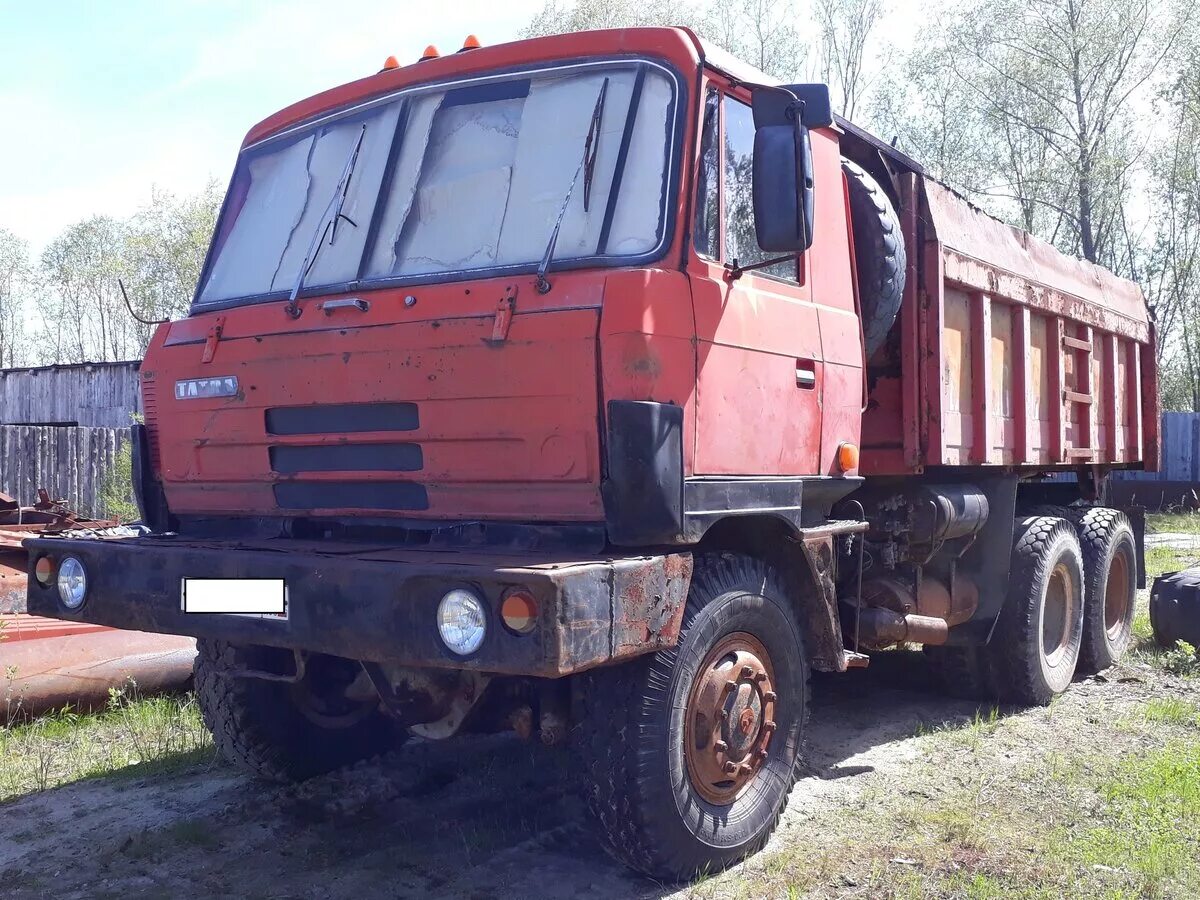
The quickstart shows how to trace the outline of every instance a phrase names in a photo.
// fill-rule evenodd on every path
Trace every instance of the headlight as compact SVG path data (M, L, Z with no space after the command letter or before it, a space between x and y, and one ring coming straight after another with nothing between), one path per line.
M75 610L81 606L86 598L87 588L87 576L86 571L81 561L74 557L68 556L63 559L59 567L57 581L58 590L61 601L68 609Z
M439 633L446 646L457 654L465 656L475 652L482 644L486 631L486 610L482 601L469 591L461 589L456 589L447 593L440 601L437 612L437 621Z

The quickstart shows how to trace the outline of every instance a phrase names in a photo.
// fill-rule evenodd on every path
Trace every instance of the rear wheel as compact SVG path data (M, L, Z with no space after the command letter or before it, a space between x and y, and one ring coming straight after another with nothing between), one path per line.
M746 556L698 555L678 646L623 665L586 674L582 683L579 751L590 778L587 802L609 851L622 862L653 877L673 881L723 869L762 847L774 830L797 775L807 713L808 666L798 621L786 592L770 567Z
M196 696L204 719L224 759L260 778L282 782L302 780L387 751L402 743L405 734L379 711L377 701L349 699L344 690L356 675L357 663L325 656L298 682L294 684L235 674L246 670L273 672L280 650L252 645L235 645L224 641L198 639L194 672Z
M987 650L993 683L1001 700L1028 705L1045 705L1069 686L1076 670L1083 630L1084 588L1084 569L1079 541L1071 524L1060 517L1036 516L1018 520L1011 562L1009 593Z
M1080 655L1080 669L1093 674L1110 667L1119 661L1130 646L1135 608L1137 565L1136 541L1131 524L1123 513L1110 508L1096 507L1087 510L1079 519L1078 527L1083 555L1086 583L1083 634Z

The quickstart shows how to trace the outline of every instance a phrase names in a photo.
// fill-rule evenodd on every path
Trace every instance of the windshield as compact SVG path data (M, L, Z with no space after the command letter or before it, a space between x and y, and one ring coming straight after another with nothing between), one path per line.
M607 78L604 118L594 148L595 158L586 210L583 190L574 193L566 209L554 254L555 266L657 255L663 242L676 116L675 78L660 64L636 61L579 64L413 89L299 128L246 149L240 157L197 297L197 306L276 297L289 292L334 196L344 190L335 241L324 243L304 278L305 292L393 281L430 280L452 273L535 269L544 252L583 153L598 93ZM338 183L359 140L358 154L348 186Z

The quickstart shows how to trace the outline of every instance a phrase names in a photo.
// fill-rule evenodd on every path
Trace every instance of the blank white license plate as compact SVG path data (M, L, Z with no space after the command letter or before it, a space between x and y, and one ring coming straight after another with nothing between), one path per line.
M264 618L288 619L286 580L272 578L218 579L184 578L181 587L182 608L185 613L242 615Z

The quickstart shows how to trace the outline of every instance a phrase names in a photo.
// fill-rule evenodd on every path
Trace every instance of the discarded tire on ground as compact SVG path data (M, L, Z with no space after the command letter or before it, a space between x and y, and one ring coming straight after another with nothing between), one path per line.
M374 705L327 709L325 716L314 712L301 694L306 685L234 675L235 670L268 669L267 657L281 652L258 646L241 646L222 641L199 639L194 669L196 695L203 717L224 759L260 778L280 782L302 780L387 751L401 742L404 736Z
M1157 578L1152 587L1150 599L1150 616L1156 642L1161 646L1168 649L1174 648L1180 640L1191 644L1200 654L1200 566L1183 571L1164 575Z
M998 699L1026 705L1044 705L1068 688L1075 673L1083 633L1084 569L1079 540L1072 525L1063 518L1035 516L1017 520L1012 553L1008 596L986 650Z
M797 776L808 706L808 667L801 630L783 585L769 567L755 559L733 555L697 556L679 646L616 668L595 670L583 677L577 746L589 780L587 801L609 851L620 860L651 877L675 881L727 867L762 847L776 826Z

